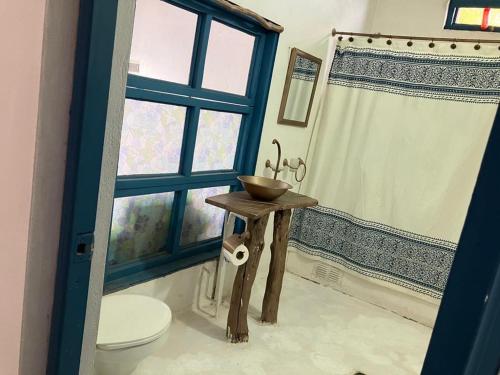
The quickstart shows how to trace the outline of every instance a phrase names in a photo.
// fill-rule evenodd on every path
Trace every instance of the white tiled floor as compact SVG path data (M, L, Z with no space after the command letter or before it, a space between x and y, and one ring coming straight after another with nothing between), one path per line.
M351 375L358 371L371 375L396 375L419 374L431 333L431 329L390 312L330 289L287 273L285 277L277 326L264 326L257 323L265 284L264 279L256 280L252 296L249 317L250 341L245 344L230 344L225 339L225 319L227 315L227 307L218 321L200 312L188 312L174 317L167 343L159 352L143 361L133 375L210 374L244 374L255 375L274 374L301 375L318 374Z

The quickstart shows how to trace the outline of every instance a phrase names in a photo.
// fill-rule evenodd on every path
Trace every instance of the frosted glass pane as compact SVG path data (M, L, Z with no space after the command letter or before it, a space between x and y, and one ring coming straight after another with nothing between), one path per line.
M174 196L174 192L129 197L115 198L114 203L109 246L108 253L108 262L113 265L122 263L156 253L165 247L168 233Z
M186 84L188 83L197 22L197 15L193 13L159 0L137 0L135 14L129 69L130 73L162 80Z
M177 173L179 169L179 165L186 112L186 108L178 106L155 103L151 102L126 99L125 104L119 158L118 175Z
M241 95L245 96L255 37L215 21L213 21L211 25L202 87Z
M227 193L229 192L229 186L215 187L191 190L188 191L181 236L181 245L188 245L200 241L220 236L222 232L225 211L224 210L205 203L206 198L212 196Z
M228 170L233 169L242 115L238 114L205 110L201 110L199 120L192 170L195 171L220 170Z

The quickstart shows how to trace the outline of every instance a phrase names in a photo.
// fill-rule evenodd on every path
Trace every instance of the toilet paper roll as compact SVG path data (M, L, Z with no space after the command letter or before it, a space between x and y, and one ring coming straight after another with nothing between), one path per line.
M225 259L233 264L237 266L244 264L248 259L249 255L249 251L247 247L243 244L247 236L247 232L242 235L234 234L223 241L223 251Z
M248 260L249 256L249 251L247 247L243 245L238 245L234 251L235 252L231 252L224 248L223 250L225 259L230 262L234 265L238 266L242 265Z

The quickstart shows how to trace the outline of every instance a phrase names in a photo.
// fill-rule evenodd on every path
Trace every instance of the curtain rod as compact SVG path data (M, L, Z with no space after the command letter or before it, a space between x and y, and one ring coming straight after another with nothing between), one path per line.
M392 35L377 33L369 33L351 32L337 31L334 27L332 30L332 36L339 35L359 36L363 36L373 38L403 39L414 40L439 41L461 42L482 43L500 43L500 40L484 39L460 38L429 37L423 36Z

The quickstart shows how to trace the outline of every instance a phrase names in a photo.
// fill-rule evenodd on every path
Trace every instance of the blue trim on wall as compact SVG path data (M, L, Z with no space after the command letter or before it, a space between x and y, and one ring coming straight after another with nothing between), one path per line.
M55 292L47 373L53 375L78 374L83 336L92 253L91 251L95 222L105 128L117 9L117 0L97 1L87 0L80 3L72 101L70 113L69 131L65 185Z
M170 104L188 107L195 107L212 110L239 113L245 114L250 112L252 108L245 105L233 104L235 103L213 101L201 99L197 97L186 96L177 94L146 90L142 89L127 87L126 92L126 97L130 99L143 100L159 103Z
M500 0L450 0L450 5L456 7L500 7Z
M230 93L226 93L205 88L198 88L171 82L163 81L146 77L137 76L130 74L127 80L127 88L151 91L161 93L175 92L179 96L181 95L194 98L199 98L209 100L218 101L229 104L236 104L242 106L253 106L253 100L248 97ZM202 103L205 101L199 101Z
M204 69L205 65L206 55L208 47L208 41L211 27L212 17L208 14L204 14L199 17L199 23L196 37L194 57L192 62L191 71L191 83L192 87L196 90L200 90L202 83Z
M210 173L195 173L190 176L176 175L170 175L146 177L138 176L121 177L117 179L115 197L120 197L147 194L187 189L191 187L207 187L228 185L235 180L239 173L235 171L221 171Z
M187 126L184 133L183 140L182 152L180 160L180 164L181 174L186 177L186 183L189 184L191 177L191 173L193 162L195 148L197 135L199 117L200 117L200 107L193 107L190 111L187 122Z

